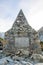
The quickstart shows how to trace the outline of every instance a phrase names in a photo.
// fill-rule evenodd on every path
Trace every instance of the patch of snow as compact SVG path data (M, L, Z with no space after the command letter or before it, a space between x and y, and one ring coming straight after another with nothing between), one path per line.
M9 57L7 57L0 59L0 65L43 65L43 63L39 63L29 62L32 60L28 61L22 60L17 61L19 60L15 60L11 59L10 55Z
M38 64L34 64L37 65L43 65L43 63L36 63Z

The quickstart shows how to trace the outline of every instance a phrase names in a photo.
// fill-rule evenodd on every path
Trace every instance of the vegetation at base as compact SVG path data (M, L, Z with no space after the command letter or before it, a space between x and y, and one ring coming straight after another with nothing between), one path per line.
M41 44L43 44L42 40L40 43Z
M43 51L43 42L42 41L40 42L42 51Z
M0 41L3 41L5 39L1 38L0 37Z
M0 38L0 41L3 43L3 47L7 42L8 44L7 40L6 40L2 38Z

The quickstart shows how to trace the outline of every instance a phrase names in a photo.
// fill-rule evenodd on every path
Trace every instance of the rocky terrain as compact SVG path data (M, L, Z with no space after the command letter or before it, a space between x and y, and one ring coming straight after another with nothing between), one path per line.
M6 55L1 53L0 54L0 65L43 65L43 54L32 54L32 56L30 57L26 56L28 57L24 56L26 57L20 56L22 57L15 55L4 56Z

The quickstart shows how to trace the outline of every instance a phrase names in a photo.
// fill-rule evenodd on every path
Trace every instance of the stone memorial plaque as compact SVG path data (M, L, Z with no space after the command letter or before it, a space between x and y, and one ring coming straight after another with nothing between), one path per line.
M28 47L29 45L29 38L27 37L15 37L15 47L20 47L18 48L24 47Z

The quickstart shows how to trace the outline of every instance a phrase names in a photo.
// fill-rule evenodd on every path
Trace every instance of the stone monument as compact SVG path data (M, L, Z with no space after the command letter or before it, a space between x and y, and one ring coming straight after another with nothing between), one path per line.
M36 45L37 42L34 42L34 39L35 35L34 37L34 32L36 32L28 23L21 9L20 11L11 29L6 32L5 33L5 38L8 42L8 44L6 48L8 49L6 50L14 51L15 47L17 49L27 49L30 50L28 49L32 50L32 48L36 47L34 45ZM41 44L37 45L37 50L38 48L40 45ZM31 46L33 45L33 47Z

